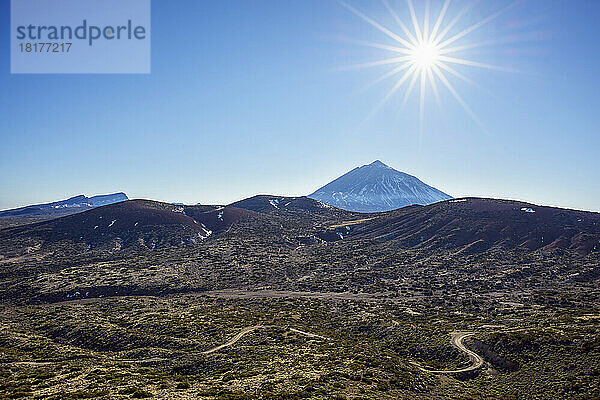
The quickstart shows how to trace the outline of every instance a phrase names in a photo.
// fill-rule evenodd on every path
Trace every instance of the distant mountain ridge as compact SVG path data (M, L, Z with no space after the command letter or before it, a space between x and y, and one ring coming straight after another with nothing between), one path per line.
M427 205L441 201L449 200L453 198L445 193L424 183L414 176L396 170L377 160L370 164L355 168L312 193L308 197L341 209L358 212L377 212L388 211L411 205Z
M13 217L48 217L63 216L85 211L90 209L123 201L130 200L124 192L112 193L114 194L99 195L88 197L81 195L75 196L68 199L49 203L33 205L8 210L0 211L0 218Z

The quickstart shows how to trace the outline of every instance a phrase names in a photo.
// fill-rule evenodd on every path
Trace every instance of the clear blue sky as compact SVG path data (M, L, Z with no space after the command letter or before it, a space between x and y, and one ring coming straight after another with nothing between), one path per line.
M298 195L307 194L353 167L379 159L454 196L480 196L521 199L536 203L600 211L600 77L600 2L595 0L523 0L488 24L466 36L461 44L508 37L512 40L469 52L470 59L512 68L516 73L466 67L456 68L479 86L454 78L450 80L481 121L480 128L447 91L440 88L442 109L428 94L423 133L419 135L418 98L414 94L400 111L403 94L397 95L369 120L364 120L393 84L393 79L362 90L370 82L390 67L344 70L350 65L389 57L385 50L359 46L346 39L394 43L334 0L271 1L152 0L152 72L148 75L10 75L8 0L0 3L2 26L0 77L0 209L60 199L82 193L90 195L124 190L130 197L189 203L226 203L258 193ZM456 33L511 3L503 0L478 1L454 0L448 12L454 16L467 3L473 6L456 27ZM347 0L350 4L395 30L399 27L379 1ZM390 1L404 19L407 15L406 3ZM432 0L432 13L440 9L441 2Z

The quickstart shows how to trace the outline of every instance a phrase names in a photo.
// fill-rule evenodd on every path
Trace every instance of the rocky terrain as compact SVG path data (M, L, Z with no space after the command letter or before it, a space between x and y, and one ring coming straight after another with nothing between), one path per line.
M357 399L531 399L588 399L600 396L600 214L540 206L512 201L474 198L450 200L380 213L361 213L341 210L310 198L260 195L225 206L184 206L141 200L121 202L54 219L0 228L0 396L8 398L56 398Z

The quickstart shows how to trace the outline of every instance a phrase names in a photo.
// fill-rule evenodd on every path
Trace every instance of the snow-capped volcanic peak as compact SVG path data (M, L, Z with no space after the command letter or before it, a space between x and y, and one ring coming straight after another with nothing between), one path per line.
M415 204L425 205L445 200L452 199L452 197L424 183L414 176L398 171L377 160L370 164L356 168L319 189L307 197L343 209L361 212L374 212L387 211Z

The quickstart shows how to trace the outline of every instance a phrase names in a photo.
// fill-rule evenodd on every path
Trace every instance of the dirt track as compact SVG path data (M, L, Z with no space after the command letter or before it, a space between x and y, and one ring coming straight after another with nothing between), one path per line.
M202 352L202 354L210 354L214 352L218 351L226 347L233 345L245 335L261 327L263 327L259 325L255 325L257 326L252 326L243 328L242 330L231 339L225 343L212 348L206 351Z
M484 359L480 356L474 352L466 348L463 342L465 338L472 336L476 333L473 332L451 332L451 343L452 345L468 355L472 363L469 367L464 368L455 370L431 370L417 365L421 370L433 373L446 374L462 373L472 371L477 369L481 367L484 363Z

